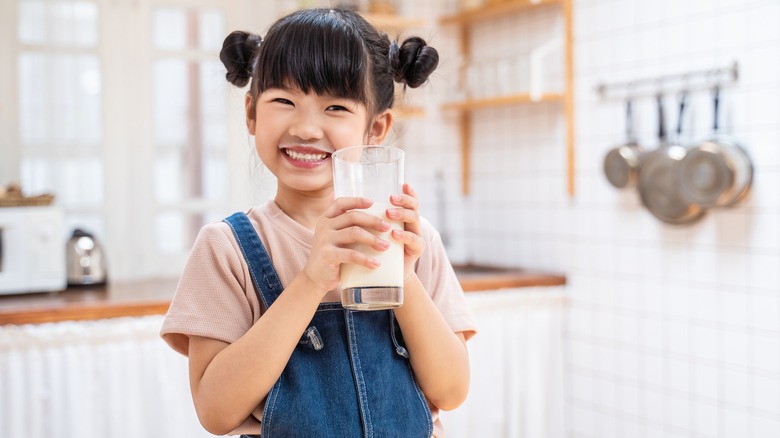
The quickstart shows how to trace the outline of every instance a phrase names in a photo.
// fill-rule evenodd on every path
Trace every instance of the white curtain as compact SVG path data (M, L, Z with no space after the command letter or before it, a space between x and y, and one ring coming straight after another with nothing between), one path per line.
M0 438L60 438L183 438L212 437L198 423L189 393L186 359L167 347L158 335L162 316L0 327ZM564 402L561 327L565 303L563 288L549 287L466 294L481 332L469 342L471 365L471 390L468 400L455 411L442 413L448 438L482 437L563 438L565 430L563 415Z
M32 438L45 437L68 438L137 438L212 437L198 423L190 397L186 359L169 348L158 335L163 316L137 317L78 322L66 322L32 325L0 326L0 438Z
M471 365L471 385L468 400L455 411L441 413L447 438L485 437L540 438L563 438L565 434L564 413L564 381L562 331L566 300L562 287L539 287L466 294L480 332L468 342Z

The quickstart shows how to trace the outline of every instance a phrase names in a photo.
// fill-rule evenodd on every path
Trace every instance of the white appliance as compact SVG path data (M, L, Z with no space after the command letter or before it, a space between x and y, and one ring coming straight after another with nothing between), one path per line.
M8 207L0 208L0 294L13 294L64 290L66 286L65 251L65 234L64 214L60 208L52 206L37 207Z

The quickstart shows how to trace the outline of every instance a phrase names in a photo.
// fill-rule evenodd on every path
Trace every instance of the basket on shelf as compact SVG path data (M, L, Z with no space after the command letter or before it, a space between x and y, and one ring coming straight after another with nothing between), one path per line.
M55 196L52 194L44 194L33 196L25 196L21 190L21 186L17 183L11 183L5 188L0 190L0 207L16 207L39 206L49 206L54 200Z

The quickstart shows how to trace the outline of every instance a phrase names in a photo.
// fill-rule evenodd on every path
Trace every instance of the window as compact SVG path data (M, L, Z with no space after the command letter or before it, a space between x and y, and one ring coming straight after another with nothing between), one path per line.
M69 231L79 226L94 233L108 251L109 275L115 280L178 275L201 226L257 201L249 192L254 182L229 170L230 164L245 161L250 149L243 120L236 120L236 109L242 106L244 93L228 86L218 54L227 31L237 28L264 29L245 15L254 1L182 0L0 0L0 114L9 114L11 123L0 123L0 185L19 179L26 194L54 192L56 205L64 209ZM274 8L262 17L272 19Z
M101 159L104 137L102 126L102 67L98 49L100 41L98 29L100 17L97 2L86 0L18 0L18 35L19 49L16 60L18 83L18 132L21 151L20 162L20 179L26 191L39 192L56 190L59 204L68 210L68 224L72 227L78 223L102 235L105 231L102 207L105 198L103 179L104 167Z
M152 41L154 58L152 67L153 89L153 142L155 147L154 168L154 197L158 208L155 214L155 243L159 252L169 254L188 250L193 237L204 224L220 217L219 204L228 195L227 113L224 83L224 69L217 56L225 33L223 12L215 9L160 6L153 9Z

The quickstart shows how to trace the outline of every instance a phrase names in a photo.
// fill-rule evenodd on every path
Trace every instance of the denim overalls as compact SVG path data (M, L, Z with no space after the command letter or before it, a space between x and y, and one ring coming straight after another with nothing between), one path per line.
M433 428L430 410L420 388L415 381L400 331L392 311L353 311L345 309L337 301L320 304L309 326L305 331L280 377L267 396L261 424L263 438L288 437L331 437L336 438L359 437L431 437ZM258 297L267 308L271 306L283 288L266 250L246 215L240 211L225 219L231 228L247 263Z

